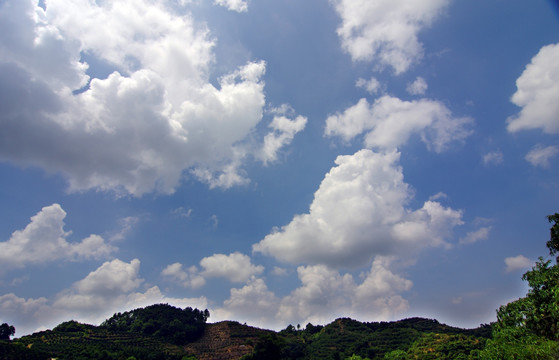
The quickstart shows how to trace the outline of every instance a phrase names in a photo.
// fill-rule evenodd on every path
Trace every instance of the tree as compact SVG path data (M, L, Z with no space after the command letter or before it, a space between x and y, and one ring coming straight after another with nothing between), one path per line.
M559 213L555 213L555 214L547 216L547 218L550 223L554 223L550 230L550 239L546 244L550 252L550 255L556 255L559 251ZM556 262L559 262L559 255L556 259Z
M487 347L481 353L482 357L487 359L500 358L527 358L527 353L534 354L534 359L555 359L559 357L559 255L552 266L552 260L545 260L541 256L533 268L525 273L521 278L528 283L530 288L526 296L501 307L497 312L497 320L492 340L488 341ZM548 221L553 224L550 230L550 239L546 244L551 255L556 255L559 251L559 213L547 217Z
M2 323L4 324L0 325L0 340L10 340L10 337L14 335L15 333L15 327L7 324L8 323Z

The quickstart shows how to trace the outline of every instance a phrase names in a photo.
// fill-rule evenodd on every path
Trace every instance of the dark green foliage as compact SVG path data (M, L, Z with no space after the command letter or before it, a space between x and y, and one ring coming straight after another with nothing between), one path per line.
M401 352L399 355L401 359L439 359L443 360L476 358L485 345L486 338L478 338L461 334L448 334L428 333L422 335L406 352L405 358ZM395 358L395 354L392 354L392 358Z
M0 325L0 340L10 340L10 337L14 335L15 333L15 327L10 325L6 323L4 323Z
M137 309L129 312L116 314L98 327L73 321L63 322L52 330L37 333L14 340L14 347L7 350L21 352L25 351L28 357L20 356L8 356L0 359L46 359L51 357L59 359L112 359L125 360L142 359L153 360L162 359L179 360L193 358L185 350L177 345L196 339L203 333L205 324L210 312L190 308L182 309L176 308L169 305L155 305L142 309ZM29 355L30 350L34 353Z
M488 341L486 348L481 353L481 357L485 359L559 359L559 265L556 257L554 266L551 260L544 260L541 256L535 266L524 274L522 279L528 282L530 288L526 296L501 307L497 312L497 322L495 326L492 340ZM551 255L556 255L559 250L559 214L548 215L549 222L553 224L550 230L550 239L546 244Z
M64 322L56 326L53 330L53 331L62 332L76 332L92 330L96 327L95 326L87 324L83 324L73 320L65 322Z
M13 359L22 360L43 360L49 358L48 354L37 350L32 348L29 348L22 344L21 343L5 341L6 340L0 340L0 360L9 360Z
M454 351L462 356L468 356L475 353L481 349L486 340L491 334L491 326L483 325L477 329L468 330L447 326L434 320L419 318L413 318L392 322L380 322L364 323L343 317L325 326L314 326L309 323L303 331L297 331L292 325L278 333L286 338L281 348L281 359L303 359L307 360L324 359L344 360L349 359L408 359L417 358L407 351L414 348L417 354L421 348L436 349L434 353L424 352L430 355L436 354L445 359L453 359L450 353Z
M521 327L508 327L495 331L493 339L488 340L485 348L480 353L480 359L494 360L499 359L515 359L538 360L546 360L559 359L559 343L534 334Z
M158 304L139 309L133 310L128 312L115 314L109 319L103 322L100 327L111 331L120 332L130 332L148 336L154 336L176 345L181 345L194 340L201 336L204 330L206 322L209 316L208 310L203 311L189 307L184 309L177 308L167 304Z
M132 357L139 359L174 359L179 360L184 354L179 347L153 339L130 333L115 333L94 326L76 323L72 321L61 324L51 331L44 331L12 341L48 356L41 359L52 357L60 359L125 359Z
M554 223L550 229L550 240L546 244L548 248L551 255L556 255L559 251L559 213L552 214L547 217L549 223ZM559 262L559 255L556 259L557 262Z
M285 340L275 334L267 334L260 338L256 345L253 353L249 355L243 357L242 360L280 360L284 358L282 355L283 349L285 349Z

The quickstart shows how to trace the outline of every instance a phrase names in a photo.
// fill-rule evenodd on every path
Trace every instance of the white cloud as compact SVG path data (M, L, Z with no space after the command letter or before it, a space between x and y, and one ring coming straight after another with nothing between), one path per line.
M397 165L399 152L375 153L369 150L361 150L353 155L339 156L335 162L337 166L331 169L316 192L308 213L296 215L289 224L275 230L258 243L253 245L253 251L273 256L279 260L291 263L324 264L335 267L339 266L354 267L369 262L375 255L412 254L424 247L446 245L445 238L450 235L453 227L462 224L461 212L443 206L437 202L427 201L420 210L406 209L406 205L413 195L408 185L403 180L402 169Z
M274 316L278 308L279 300L274 293L269 290L262 279L254 278L241 288L238 289L234 288L230 290L230 298L224 301L223 307L215 309L212 314L212 318L217 321L224 320L235 320L248 322L253 326L258 326L264 328L277 328L277 323Z
M248 11L248 6L247 1L243 0L214 0L214 3L221 6L228 8L230 10L238 12L244 12Z
M65 311L75 311L85 317L101 321L119 309L129 309L164 301L181 303L185 302L205 303L205 299L173 299L167 298L162 294L157 286L153 286L142 292L137 291L145 281L139 277L140 263L139 259L134 259L129 263L116 259L102 265L97 269L88 274L85 278L74 283L72 288L60 292L51 307Z
M557 100L559 97L559 63L556 61L559 56L559 44L551 44L541 48L537 55L532 59L516 82L517 90L512 97L511 100L514 104L522 108L518 114L511 117L507 120L507 128L509 132L515 132L523 130L540 129L546 133L553 134L559 133L559 104Z
M460 239L459 242L461 244L472 244L479 241L487 239L492 228L493 227L489 226L487 227L483 227L477 230L472 232L468 232L465 237Z
M104 263L97 269L88 274L85 278L74 283L71 288L61 291L52 301L46 298L32 299L25 299L12 294L0 296L0 317L10 321L18 330L18 334L22 335L36 331L55 327L58 323L72 319L85 323L98 324L117 312L121 312L158 303L166 303L183 308L188 306L203 309L207 307L207 299L203 297L197 298L171 298L164 295L157 286L151 286L143 291L138 288L145 281L139 277L140 260L134 259L129 263L117 259Z
M48 299L43 297L35 299L31 298L27 299L19 297L12 293L0 295L0 317L3 321L15 326L17 337L37 331L40 329L46 329L51 323L50 317L53 315L48 305Z
M200 287L204 285L206 281L203 277L199 275L199 270L194 266L189 267L186 271L183 269L183 265L179 263L176 263L169 265L163 270L161 274L166 277L170 278L178 282L181 286L194 288L195 289Z
M414 95L421 95L425 94L426 90L427 90L428 86L425 80L421 77L417 77L415 81L413 83L409 83L406 89L409 94Z
M23 267L29 264L42 264L59 260L68 260L99 259L107 256L118 249L106 243L103 238L98 235L93 234L79 242L68 242L67 238L72 234L64 230L66 213L58 203L43 208L31 218L31 222L22 230L16 230L6 242L0 242L0 261L8 267Z
M364 78L359 78L356 83L356 87L365 89L365 90L371 94L376 94L380 89L381 91L381 85L379 81L376 78L372 77L372 78L368 80L362 79Z
M222 254L215 254L211 256L203 258L200 262L200 266L204 269L201 273L204 277L222 277L228 279L233 282L246 282L253 276L261 274L265 268L260 265L253 265L249 256L236 252L235 252L228 255Z
M537 144L524 158L534 166L540 166L538 167L548 168L550 165L550 160L559 154L559 148L555 146L550 146L544 147Z
M374 260L370 270L361 284L356 284L351 274L341 274L323 265L305 266L299 266L298 271L301 286L282 299L281 304L276 316L284 322L313 323L327 323L338 317L351 317L359 319L374 319L378 321L392 319L408 310L408 302L398 294L408 290L412 287L412 282L392 273L388 268L390 263L388 259L380 257Z
M340 136L346 141L350 141L355 137L364 133L364 143L367 148L394 149L406 143L413 133L419 134L424 143L431 149L437 152L441 152L447 148L451 142L462 141L468 136L472 134L470 128L473 123L472 119L467 117L457 118L452 116L451 111L442 103L434 100L424 99L413 101L406 101L386 95L378 99L371 105L366 99L360 99L357 104L347 108L344 112L329 116L326 121L325 135L330 136Z
M532 266L533 262L529 259L522 255L519 255L515 257L509 257L505 258L506 269L504 270L507 272L511 272L519 270L523 270L528 268Z
M241 169L247 151L238 146L247 141L262 118L265 101L263 77L267 66L262 61L251 62L221 77L215 86L209 81L214 57L213 49L216 42L205 25L196 23L192 16L175 14L164 3L141 0L124 0L117 2L101 2L57 0L48 1L45 11L30 0L10 0L0 10L0 30L7 35L0 38L0 85L5 95L0 101L0 159L20 164L39 166L49 171L63 173L68 179L71 192L92 189L115 190L139 196L149 192L173 193L179 185L183 174L192 171L202 180L214 187L227 187L248 183ZM81 60L83 53L111 66L116 70L106 78L93 78L87 88L87 64ZM229 7L241 6L243 2L227 2ZM84 87L81 92L73 94L74 90Z
M262 265L253 265L249 256L236 252L228 255L222 254L215 254L211 256L203 258L200 262L201 270L194 266L189 267L187 270L183 270L183 265L178 262L167 266L162 272L162 275L175 281L185 287L197 288L202 286L206 283L206 278L219 277L227 279L233 282L241 283L246 282L265 271Z
M448 2L447 0L427 0L410 2L406 0L379 0L375 1L361 0L330 0L343 21L337 30L341 39L343 49L350 54L353 60L366 61L376 61L380 67L391 66L396 74L404 72L423 55L423 48L418 39L418 32L430 24Z
M502 152L500 151L493 151L495 152L490 152L484 155L483 157L483 161L484 165L488 166L495 165L499 165L503 163L504 161L504 156Z
M325 324L339 317L351 317L364 320L389 320L404 313L408 308L408 302L399 294L410 289L413 283L393 273L389 269L392 260L378 256L373 262L369 272L363 274L362 283L356 283L351 274L342 274L323 265L298 266L297 271L301 285L289 294L281 298L269 290L263 279L254 278L241 288L232 288L229 299L225 300L222 307L214 309L212 317L217 321L227 319L242 321L250 321L251 325L278 330L288 324L304 324L310 322L316 324Z
M275 116L269 126L273 131L269 133L264 137L264 141L260 157L265 164L275 161L277 158L277 154L280 149L286 145L290 144L296 134L304 129L307 122L307 117L299 116L292 120L284 116Z

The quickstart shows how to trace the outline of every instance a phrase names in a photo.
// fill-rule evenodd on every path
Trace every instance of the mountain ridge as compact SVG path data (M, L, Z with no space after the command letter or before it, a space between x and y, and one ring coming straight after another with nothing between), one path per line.
M165 304L158 304L124 313L118 313L98 326L84 324L71 320L60 324L54 328L0 343L0 359L30 359L34 360L54 358L63 359L119 359L236 360L274 359L299 360L344 360L353 356L363 359L383 359L399 352L410 351L419 346L418 351L430 351L443 343L448 351L467 356L471 353L481 349L486 339L491 336L491 326L485 325L472 329L464 329L443 324L434 319L415 317L387 322L363 322L349 318L339 318L326 325L307 324L304 329L296 329L292 324L280 331L262 329L234 321L206 322L209 312L189 308L181 309ZM188 339L178 338L176 334L187 334ZM180 324L179 319L190 319Z

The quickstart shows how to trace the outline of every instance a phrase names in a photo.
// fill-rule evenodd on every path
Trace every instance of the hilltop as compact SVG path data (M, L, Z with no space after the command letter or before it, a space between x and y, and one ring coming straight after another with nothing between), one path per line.
M462 329L442 324L433 319L413 318L390 322L361 322L347 318L340 318L325 326L308 324L301 330L291 325L279 332L261 329L233 321L206 323L209 312L189 308L181 309L165 304L158 304L124 313L117 313L98 326L71 321L62 323L51 330L42 331L7 342L0 342L0 359L128 359L228 360L281 359L334 359L358 358L380 359L408 352L450 355L467 356L480 350L491 335L491 327L487 325L474 329Z

